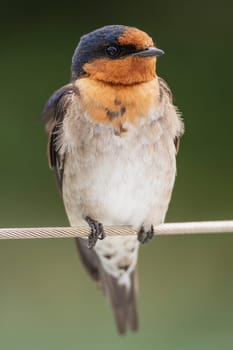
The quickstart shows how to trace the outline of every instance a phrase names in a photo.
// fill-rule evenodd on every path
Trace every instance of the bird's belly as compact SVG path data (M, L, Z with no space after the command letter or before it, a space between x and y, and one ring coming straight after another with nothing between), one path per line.
M97 178L90 177L90 183L93 187L93 193L85 193L95 205L100 209L103 222L104 221L109 221L104 224L126 224L137 225L143 222L148 210L148 208L153 200L154 195L159 195L159 184L154 181L152 174L147 173L152 170L147 166L145 166L141 160L137 159L133 163L125 160L123 161L118 161L114 164L110 161L105 162L103 168L99 167Z
M156 143L146 145L140 144L133 148L130 145L121 147L113 144L103 152L98 152L82 155L74 155L66 160L66 169L70 170L64 173L63 194L66 210L71 224L76 225L80 223L80 219L89 216L101 222L106 225L132 225L138 228L151 216L151 223L156 224L163 221L167 208L173 185L175 173L175 156L172 158L168 151Z

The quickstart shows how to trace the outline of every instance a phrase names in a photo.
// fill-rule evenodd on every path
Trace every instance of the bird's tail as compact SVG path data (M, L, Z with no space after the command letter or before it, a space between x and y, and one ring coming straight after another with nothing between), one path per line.
M109 301L111 305L113 310L117 328L119 334L124 334L127 330L128 325L132 331L137 331L138 327L138 322L136 302L136 273L137 272L133 271L130 276L130 281L129 285L119 284L118 279L109 274L103 267L95 251L89 249L86 245L86 241L82 239L76 239L78 250L80 254L81 259L84 265L87 270L91 275L100 285L102 289L104 294Z
M100 274L100 278L101 284L103 291L110 303L113 309L114 314L117 327L119 334L124 334L127 329L127 324L132 331L137 331L138 327L138 322L136 302L135 279L135 271L131 273L129 287L124 284L119 284L119 280L112 276L101 267Z

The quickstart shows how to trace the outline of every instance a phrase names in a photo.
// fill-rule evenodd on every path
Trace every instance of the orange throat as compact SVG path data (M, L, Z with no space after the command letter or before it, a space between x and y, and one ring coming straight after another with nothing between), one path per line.
M155 71L156 65L156 57L149 57L145 58L133 56L129 56L120 59L112 60L107 58L103 58L97 59L84 65L84 70L88 75L91 79L113 84L129 85L146 82L155 79L156 75Z
M151 110L156 109L159 104L159 86L157 78L143 83L131 85L114 85L95 80L88 77L76 80L75 84L80 92L79 98L83 110L86 111L86 114L93 122L98 123L112 125L118 133L121 133L127 131L127 126L131 124L135 125L139 124L141 119L150 115Z

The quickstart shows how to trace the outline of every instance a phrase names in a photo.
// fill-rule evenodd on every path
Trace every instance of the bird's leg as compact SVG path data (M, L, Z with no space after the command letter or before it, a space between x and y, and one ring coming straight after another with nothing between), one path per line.
M137 235L138 237L138 241L143 244L146 243L148 243L154 236L154 228L152 224L149 230L145 230L144 226L141 227Z
M98 239L103 240L105 237L104 228L103 230L103 225L97 221L87 216L85 219L89 226L90 226L91 232L88 237L88 248L92 249L95 245Z

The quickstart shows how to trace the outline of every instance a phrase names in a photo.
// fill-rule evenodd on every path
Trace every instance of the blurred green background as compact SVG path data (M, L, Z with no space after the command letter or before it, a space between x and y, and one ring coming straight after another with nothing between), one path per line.
M232 96L233 28L233 2L229 1L163 1L136 0L108 2L102 0L93 2L75 1L1 1L0 24L1 47L0 62L1 75L0 92L1 99L0 118L1 127L0 148L1 169L0 178L0 227L66 225L67 221L53 174L47 167L46 148L47 139L43 126L39 121L39 115L45 102L51 93L69 80L71 56L81 35L106 24L125 24L137 26L151 34L159 47L167 53L158 61L158 73L169 82L175 96L175 102L183 113L186 129L178 157L178 175L167 221L177 221L223 219L232 219L233 173L232 151L233 147L233 100ZM81 266L72 239L48 240L0 241L0 350L34 350L117 349L197 350L233 349L233 235L200 236L184 237L158 237L149 245L141 248L139 268L140 290L139 300L140 330L136 335L130 334L122 338L117 336L110 308Z

